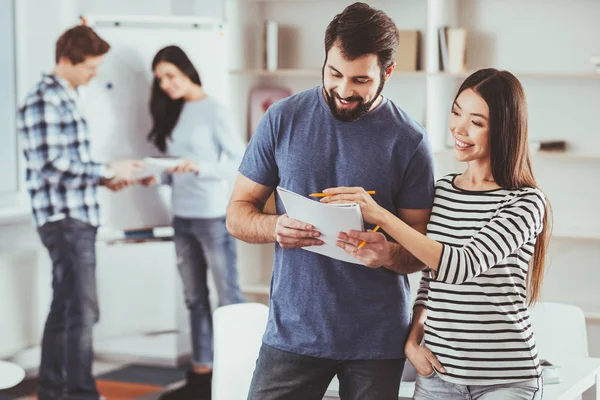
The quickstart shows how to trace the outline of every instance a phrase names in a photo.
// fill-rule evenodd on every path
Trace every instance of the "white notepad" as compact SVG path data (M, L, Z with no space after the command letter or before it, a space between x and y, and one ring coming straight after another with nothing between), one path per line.
M289 217L312 225L321 233L320 239L325 243L320 246L315 246L303 247L303 249L343 261L363 265L360 261L347 253L336 245L339 233L344 232L351 229L359 231L364 231L364 224L361 210L359 205L355 203L351 204L328 204L320 202L298 194L278 186L277 191L283 203Z
M181 164L184 161L179 157L170 157L147 157L143 159L145 165L142 171L138 174L136 178L140 179L161 174L166 170L170 168L173 168Z

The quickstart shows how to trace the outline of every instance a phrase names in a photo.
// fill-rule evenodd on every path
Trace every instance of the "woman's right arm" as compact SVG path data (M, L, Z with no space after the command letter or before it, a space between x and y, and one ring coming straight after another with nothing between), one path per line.
M429 287L429 283L431 279L430 271L427 269L422 271L422 276L414 307L410 332L405 347L405 354L416 370L419 375L425 376L430 375L433 371L433 367L444 374L446 371L439 361L431 351L425 347L421 345L424 334L424 325L426 318L426 303L428 299Z
M354 202L359 204L365 221L379 226L402 246L432 270L437 271L434 280L450 284L462 284L484 273L489 269L502 262L525 244L536 238L543 228L546 201L543 193L538 189L523 188L506 200L502 200L497 212L469 241L460 246L453 246L439 242L414 229L389 211L378 205L363 188L347 188L342 187L322 190L331 196L323 198L320 202L335 203L343 203ZM350 248L344 247L348 253L356 257L360 257L358 246L362 239L368 243L373 239L372 233L355 231L340 234L340 238L355 245Z
M405 354L419 375L424 376L428 376L433 372L433 368L443 373L447 372L446 371L434 354L424 346L421 345L424 334L424 324L426 317L426 307L417 304L414 309L410 333L405 348Z

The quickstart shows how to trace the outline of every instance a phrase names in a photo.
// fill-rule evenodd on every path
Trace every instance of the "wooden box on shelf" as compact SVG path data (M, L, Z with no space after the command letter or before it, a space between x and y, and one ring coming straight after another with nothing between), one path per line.
M399 42L396 60L396 71L416 71L420 69L420 32L417 30L399 30Z

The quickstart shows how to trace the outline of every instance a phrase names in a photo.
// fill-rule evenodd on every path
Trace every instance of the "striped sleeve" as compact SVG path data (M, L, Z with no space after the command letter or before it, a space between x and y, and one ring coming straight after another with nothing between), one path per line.
M417 295L415 300L414 307L421 306L425 307L426 305L429 293L429 284L431 277L430 269L427 268L421 271L422 276L419 284L419 288L417 292Z
M437 274L435 280L450 284L462 284L480 275L505 259L511 254L538 235L542 231L545 205L545 199L541 191L534 189L529 189L517 195L517 196L499 209L498 213L462 247L457 247L444 244Z

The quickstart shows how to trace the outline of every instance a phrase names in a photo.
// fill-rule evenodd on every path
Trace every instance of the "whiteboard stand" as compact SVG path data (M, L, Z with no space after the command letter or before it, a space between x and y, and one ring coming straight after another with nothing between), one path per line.
M128 158L140 159L160 154L147 139L152 123L149 107L150 95L153 79L152 60L160 49L169 45L177 45L183 49L197 69L206 92L224 105L228 105L229 89L227 32L220 18L167 16L82 15L82 20L110 44L111 48L105 57L96 77L85 87L81 88L81 105L89 127L92 158L103 162ZM95 348L97 357L102 359L134 361L147 364L174 365L188 359L191 350L188 312L184 305L182 284L177 267L173 241L148 241L108 245L100 240L97 249L97 275L101 317L95 331ZM150 188L134 186L115 193L101 187L98 195L106 229L110 231L122 231L171 226L170 191L168 187Z

